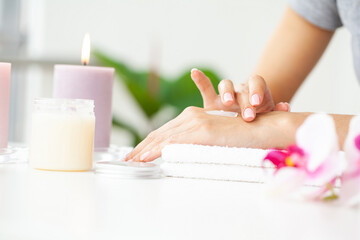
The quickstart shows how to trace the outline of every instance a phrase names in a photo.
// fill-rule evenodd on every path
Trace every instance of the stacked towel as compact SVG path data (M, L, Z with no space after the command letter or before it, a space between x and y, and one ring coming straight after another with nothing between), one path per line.
M255 182L260 183L264 182L266 175L265 173L273 173L274 169L271 165L267 164L263 166L263 159L268 152L268 150L245 148L234 148L215 146L208 146L188 144L174 144L165 146L162 152L162 158L164 162L162 166L163 171L166 176L175 177L221 180Z

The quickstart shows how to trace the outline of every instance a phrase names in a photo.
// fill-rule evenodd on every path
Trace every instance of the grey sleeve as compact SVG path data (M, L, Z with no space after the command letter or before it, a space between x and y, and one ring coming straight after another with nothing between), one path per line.
M301 16L308 21L313 24L323 29L328 30L334 30L342 25L342 23L338 11L336 0L288 0L288 3L291 9L292 9Z

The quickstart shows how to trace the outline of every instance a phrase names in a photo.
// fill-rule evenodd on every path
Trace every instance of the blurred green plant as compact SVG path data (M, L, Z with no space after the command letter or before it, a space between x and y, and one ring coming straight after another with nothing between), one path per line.
M93 53L97 63L102 66L113 67L118 80L122 82L137 102L149 120L165 106L172 106L178 115L184 109L189 106L202 106L202 98L196 86L192 80L190 74L190 68L178 77L171 79L160 75L152 70L146 71L137 71L131 68L122 61L114 58L96 49ZM130 133L134 139L134 145L138 144L143 138L134 127L126 123L115 117L113 117L113 126L124 129ZM201 70L210 78L214 86L217 86L220 81L219 76L212 70L204 68L198 68Z

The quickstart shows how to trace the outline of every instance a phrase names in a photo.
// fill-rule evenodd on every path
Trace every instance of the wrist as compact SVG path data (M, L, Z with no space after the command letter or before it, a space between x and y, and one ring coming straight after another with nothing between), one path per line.
M256 133L255 133L258 137L259 143L261 148L285 148L290 145L295 143L296 131L310 113L293 113L287 112L275 111L267 113L258 115L255 122L257 125L255 128Z

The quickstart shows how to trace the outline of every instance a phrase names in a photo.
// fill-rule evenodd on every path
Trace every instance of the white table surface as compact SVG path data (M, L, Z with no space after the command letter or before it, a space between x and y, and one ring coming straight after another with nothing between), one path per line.
M90 172L76 173L40 171L31 169L25 164L0 165L0 239L37 239L153 239L307 239L360 239L360 210L317 203L309 203L264 197L261 184L233 182L167 178L154 180L128 180L107 178Z

